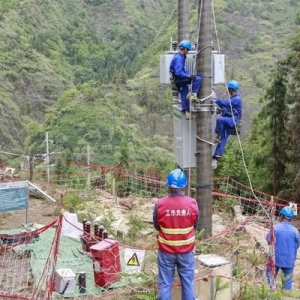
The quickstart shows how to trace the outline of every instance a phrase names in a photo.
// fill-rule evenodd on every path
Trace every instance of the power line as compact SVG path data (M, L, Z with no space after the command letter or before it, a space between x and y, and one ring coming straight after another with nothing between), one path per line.
M5 154L6 154L19 157L24 157L28 159L29 161L30 155L25 155L14 153L4 151L0 151L0 153Z

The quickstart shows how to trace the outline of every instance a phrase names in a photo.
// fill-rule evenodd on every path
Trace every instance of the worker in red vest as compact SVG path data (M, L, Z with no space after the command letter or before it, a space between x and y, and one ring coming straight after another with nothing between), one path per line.
M171 289L174 279L175 267L177 267L178 274L181 281L182 291L182 300L195 300L194 289L194 267L195 267L193 250L195 246L195 234L199 218L198 207L196 200L190 197L184 195L183 190L187 185L187 179L185 173L180 169L176 169L168 174L166 184L168 188L169 196L160 199L156 202L153 214L154 227L158 230L158 258L159 280L159 291L158 300L172 300Z

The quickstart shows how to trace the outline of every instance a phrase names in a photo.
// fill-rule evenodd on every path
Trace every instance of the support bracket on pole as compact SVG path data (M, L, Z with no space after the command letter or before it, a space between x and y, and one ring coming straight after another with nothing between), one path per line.
M212 188L212 184L208 183L209 184L205 184L199 185L201 184L196 184L196 188L203 189L211 189Z
M207 104L195 103L194 108L195 111L198 112L212 112L210 113L214 112L214 103Z
M211 74L202 73L204 74L200 74L202 78L202 79L207 78L213 78L213 75Z
M212 107L213 106L208 106L210 107L206 106L199 105L195 107L195 112L213 112Z

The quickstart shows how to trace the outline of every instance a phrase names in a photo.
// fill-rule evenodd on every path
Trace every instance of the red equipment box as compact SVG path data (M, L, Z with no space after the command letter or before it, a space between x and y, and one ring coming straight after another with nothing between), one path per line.
M95 285L106 288L120 279L119 273L121 272L121 268L119 252L119 247L118 242L110 239L106 239L90 247L90 252L92 256L93 260L93 265Z

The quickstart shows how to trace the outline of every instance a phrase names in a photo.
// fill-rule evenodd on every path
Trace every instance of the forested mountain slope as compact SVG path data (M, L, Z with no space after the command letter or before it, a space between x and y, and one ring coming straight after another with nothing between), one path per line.
M3 149L36 153L43 151L45 130L55 141L53 148L60 151L68 150L81 153L89 142L94 154L105 154L105 161L112 163L119 162L125 151L129 156L128 162L164 167L171 162L172 126L170 90L158 83L159 54L167 50L170 37L176 38L176 0L31 0L0 0L0 75L1 131L0 144ZM297 1L290 0L288 5L279 0L267 1L214 0L216 23L222 52L226 54L227 77L240 80L246 104L257 102L261 89L268 80L267 72L279 57L283 57L296 27ZM196 39L197 27L197 0L190 2L191 40ZM245 116L248 123L252 112L247 112Z
M0 99L2 106L1 127L1 147L20 147L24 140L24 127L22 123L22 117L27 116L36 121L41 122L48 107L52 105L63 91L93 80L102 84L112 81L114 77L121 73L125 77L134 72L131 65L135 57L149 45L173 5L173 1L99 1L65 0L8 1L0 0L0 11Z

